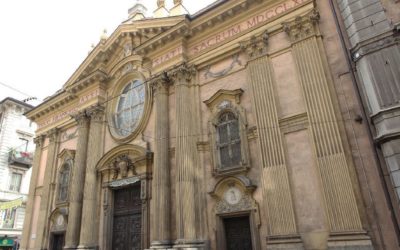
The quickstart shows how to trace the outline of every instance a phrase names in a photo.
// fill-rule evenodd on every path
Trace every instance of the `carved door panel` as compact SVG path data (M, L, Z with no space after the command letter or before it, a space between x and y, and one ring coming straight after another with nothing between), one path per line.
M114 250L141 250L141 227L142 229L141 220L141 209L140 188L139 184L125 189L116 190L114 196L114 211L113 230L113 234L112 245Z
M250 231L249 216L239 217L226 218L223 220L224 224L226 244L226 250L252 250L251 229Z
M51 250L63 250L64 244L64 238L65 240L64 234L53 234L53 237L51 246Z

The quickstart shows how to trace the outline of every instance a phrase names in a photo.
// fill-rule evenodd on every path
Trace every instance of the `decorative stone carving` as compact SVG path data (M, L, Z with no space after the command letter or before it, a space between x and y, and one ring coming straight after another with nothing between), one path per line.
M43 135L40 135L34 138L34 143L36 144L36 148L40 148L42 145L43 147L44 137Z
M319 12L315 9L314 9L306 15L304 16L297 16L293 21L282 23L283 29L289 36L292 42L296 42L300 41L317 34L316 24L317 24L320 18L320 16Z
M132 44L128 43L126 44L125 44L123 48L124 50L124 56L127 57L131 55L132 53Z
M137 174L136 173L134 166L131 159L126 155L119 155L121 156L117 156L112 162L110 166L110 170L112 171L112 178L117 180L119 172L122 178L126 178L128 175L128 171L131 170L132 170L133 174Z
M150 81L150 85L153 90L155 94L162 92L167 92L170 84L171 84L171 80L168 75L167 72L162 72L161 74L155 77Z
M78 127L87 126L87 122L89 121L89 117L87 115L85 110L83 110L71 115L72 118L77 122L78 126Z
M184 80L187 82L190 82L193 78L196 75L197 71L194 65L189 65L186 63L184 63L170 73L170 77L177 83L181 83L185 82L181 80Z
M56 141L59 131L59 129L58 128L54 128L54 129L49 130L47 134L47 136L49 139L50 143L54 143Z
M105 108L103 106L99 105L95 105L87 109L86 112L87 116L91 118L91 121L95 121L102 122L103 120L104 112Z
M231 204L227 201L223 199L218 202L215 207L215 212L218 214L230 213L243 211L247 211L255 209L257 209L257 207L254 200L248 195L244 195L237 203Z
M244 41L240 43L240 48L244 51L245 51L248 56L252 59L261 56L265 55L267 52L267 48L269 37L268 31L266 31L257 36L252 36L249 41Z
M239 54L235 54L232 58L232 61L230 65L226 68L220 71L216 72L212 72L211 69L211 65L207 67L205 74L204 72L204 76L207 80L208 77L215 78L216 78L224 76L230 72L236 66L234 65L238 65L242 66L242 63L239 58Z
M69 131L65 131L63 132L61 138L62 136L62 140L69 140L73 138L77 135L78 129L74 129L76 130L70 133L67 132Z

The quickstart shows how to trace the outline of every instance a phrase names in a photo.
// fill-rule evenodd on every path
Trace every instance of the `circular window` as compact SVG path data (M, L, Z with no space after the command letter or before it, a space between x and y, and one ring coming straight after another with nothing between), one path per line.
M140 122L142 117L146 99L146 89L144 84L142 80L133 80L126 85L121 92L117 102L115 108L113 116L114 130L118 137L126 137L130 135L138 126Z

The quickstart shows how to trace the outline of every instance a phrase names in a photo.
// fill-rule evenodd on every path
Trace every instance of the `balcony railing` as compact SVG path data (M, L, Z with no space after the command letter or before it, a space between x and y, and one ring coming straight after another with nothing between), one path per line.
M32 164L33 160L33 153L29 152L19 151L15 150L11 150L9 153L9 164L11 164L29 168Z

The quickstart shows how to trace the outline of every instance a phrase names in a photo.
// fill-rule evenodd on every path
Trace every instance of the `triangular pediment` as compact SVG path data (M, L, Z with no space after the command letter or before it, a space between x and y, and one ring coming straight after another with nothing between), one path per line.
M63 87L67 88L82 80L97 70L100 70L107 73L106 67L111 63L115 63L128 56L136 54L138 49L147 43L152 42L157 37L173 30L174 27L186 20L186 16L173 16L175 17L151 18L133 21L129 20L122 23L110 36L111 37L101 39L78 68L75 72L64 85Z

